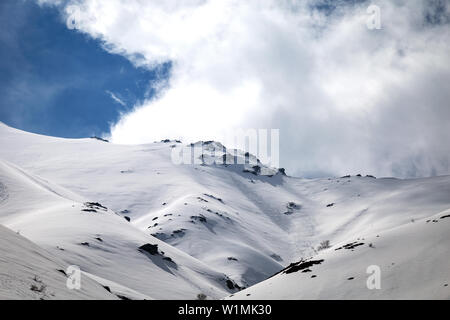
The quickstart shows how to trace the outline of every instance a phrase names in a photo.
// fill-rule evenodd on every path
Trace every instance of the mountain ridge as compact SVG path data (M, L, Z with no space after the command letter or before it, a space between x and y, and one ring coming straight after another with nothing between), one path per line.
M415 179L399 179L352 175L336 178L305 179L286 176L275 168L274 175L259 175L246 169L244 165L222 165L212 162L196 164L177 165L171 161L172 143L160 142L141 145L116 145L93 139L62 139L27 133L2 125L0 129L0 158L36 181L45 185L60 195L71 195L70 205L54 206L53 212L49 212L35 199L47 199L48 195L39 195L22 209L11 196L18 198L34 193L23 187L14 189L16 179L9 179L5 168L0 176L0 183L6 187L10 196L0 204L0 222L14 230L20 227L23 234L33 241L55 251L55 242L62 241L74 252L62 254L64 260L74 264L84 261L83 270L94 277L115 283L118 291L122 285L137 298L146 296L157 299L178 298L194 299L197 294L204 293L210 298L222 298L252 286L265 288L266 279L287 267L291 263L325 254L317 248L326 240L332 249L362 238L426 219L450 208L450 176ZM58 229L67 227L68 221L60 220L50 228L24 212L34 207L41 210L48 221L58 220L58 212L66 212L71 220L68 236L63 234ZM103 228L96 228L80 219L81 210L95 210L93 220ZM137 249L146 243L159 245L156 256L146 255ZM281 295L277 298L305 297L304 293L292 289L292 296ZM441 223L438 228L440 236L448 227L446 223ZM116 263L116 268L104 263L93 262L99 259ZM101 208L92 204L105 206L110 217L106 219ZM163 257L173 259L180 267L176 269ZM394 297L409 296L401 288ZM355 297L335 292L337 298ZM340 263L352 265L351 256ZM96 248L78 245L87 241ZM136 270L136 275L130 275L127 270ZM53 236L43 237L44 230ZM302 283L303 279L295 279L294 283ZM28 216L26 220L20 221L20 216ZM94 238L100 236L104 244ZM394 251L386 250L388 257ZM438 297L447 297L443 291ZM154 285L155 277L161 281ZM242 293L234 296L245 298ZM446 244L448 238L441 237ZM123 250L127 258L121 257Z

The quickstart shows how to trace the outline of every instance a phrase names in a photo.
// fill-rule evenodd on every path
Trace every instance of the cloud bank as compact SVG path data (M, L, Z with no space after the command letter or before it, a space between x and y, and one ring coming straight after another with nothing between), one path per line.
M185 0L149 1L137 0L76 0L70 1L38 0L41 4L54 2L77 30L103 41L106 50L125 56L138 66L154 68L164 63L171 63L170 77L156 83L157 94L134 108L111 127L111 141L118 143L146 143L165 138L183 139L187 142L202 139L219 139L232 128L280 128L280 161L290 174L301 176L337 175L360 172L384 176L409 177L449 174L450 138L450 60L450 6L444 1L423 0L373 1L381 10L381 30L368 30L366 23L369 17L366 10L371 3L364 1L329 1L261 0L237 1Z

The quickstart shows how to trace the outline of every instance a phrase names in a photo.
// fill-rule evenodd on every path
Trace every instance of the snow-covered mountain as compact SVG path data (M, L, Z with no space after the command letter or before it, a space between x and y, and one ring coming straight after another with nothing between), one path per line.
M259 166L215 164L223 155L219 153L197 165L179 165L172 162L171 153L182 142L166 141L144 145L115 145L96 139L62 139L31 134L0 124L0 223L11 230L1 229L2 242L11 238L11 246L6 243L1 245L10 258L0 265L2 273L20 257L34 269L33 255L25 253L14 255L14 244L29 240L48 254L49 273L55 270L54 264L79 265L92 286L73 298L195 299L200 292L211 298L259 298L266 299L336 298L450 298L450 253L450 217L450 176L405 180L356 175L326 179L303 179L290 177L275 169ZM372 264L381 268L381 290L369 290L366 285L367 269ZM207 150L223 150L223 146L216 142L199 142ZM64 283L60 292L56 290L55 298L66 298ZM31 278L25 273L6 280L14 284L20 277ZM12 292L10 298L35 297ZM242 151L237 156L246 157Z

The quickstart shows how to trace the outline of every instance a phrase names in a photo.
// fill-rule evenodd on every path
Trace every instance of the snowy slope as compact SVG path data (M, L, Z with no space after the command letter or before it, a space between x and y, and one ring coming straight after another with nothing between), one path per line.
M32 300L43 299L117 299L117 297L109 292L98 283L87 278L83 279L81 290L69 290L66 285L67 277L64 273L67 267L65 263L23 237L0 225L0 299L28 299Z
M72 193L25 172L10 164L0 161L0 180L2 184L3 199L0 205L0 223L30 239L70 265L77 265L92 278L98 280L112 289L116 288L117 294L130 298L134 297L157 298L194 298L201 292L216 298L227 293L227 279L225 275L215 271L193 258L130 225L124 218L98 204L91 204L70 200L76 197ZM145 244L158 245L157 253L153 255L138 249ZM123 294L125 292L138 292L131 297ZM4 247L10 246L5 242Z
M333 246L394 229L437 214L450 208L450 176L413 180L383 179L361 176L312 180L288 177L274 170L269 177L253 174L241 165L176 165L171 160L172 147L180 144L173 141L134 146L115 145L92 139L72 140L41 136L20 131L0 124L0 158L20 167L34 177L39 176L59 186L62 190L56 192L76 203L73 209L73 216L78 216L84 201L98 202L121 215L131 218L130 224L118 217L121 227L109 227L110 221L94 222L108 226L107 233L77 220L70 225L81 224L85 230L76 241L92 241L93 235L99 234L108 239L108 243L116 241L120 232L124 238L133 239L131 246L125 245L125 239L120 239L120 247L124 246L135 254L136 245L154 237L162 241L157 244L172 255L179 254L189 261L185 270L170 281L164 278L155 290L148 289L148 283L141 283L142 275L149 271L143 267L135 277L126 273L128 264L141 265L143 261L131 255L113 267L86 262L86 271L107 280L126 279L126 287L154 298L193 297L196 290L215 298L226 296L227 292L253 285L276 273L294 261L316 255L318 245L324 240L329 240ZM18 219L22 211L11 208L0 216L10 216L8 223L11 228L24 228L32 240L50 247L65 235L58 233L58 226L67 224L66 220L57 222L51 234L57 234L52 241L47 241L41 233L28 226L41 223L31 218ZM82 254L67 254L66 261L76 262L93 251L83 248ZM207 267L207 285L194 284L195 289L182 287L200 276L199 283L205 283L203 269ZM237 286L230 282L223 289L223 274L236 282ZM72 242L78 231L66 236L67 247ZM222 149L219 143L207 143L205 147ZM448 268L450 259L443 259L440 263ZM350 255L342 263L353 264ZM386 251L386 260L392 252Z
M248 289L233 295L229 299L450 299L450 270L449 266L450 248L450 209L435 215L375 234L368 234L362 238L352 239L324 251L315 256L289 268L271 278ZM372 283L373 268L368 270L369 266L378 266L380 271L380 288L369 289L367 282Z

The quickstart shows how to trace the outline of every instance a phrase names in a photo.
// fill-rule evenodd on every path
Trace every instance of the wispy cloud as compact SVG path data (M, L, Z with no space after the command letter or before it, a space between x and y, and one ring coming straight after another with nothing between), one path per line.
M112 92L108 90L106 90L106 93L117 103L123 106L126 106L126 103L122 100L115 94Z

